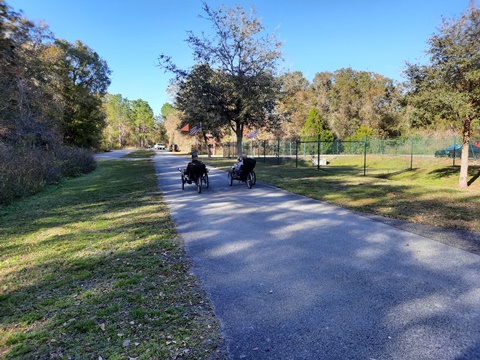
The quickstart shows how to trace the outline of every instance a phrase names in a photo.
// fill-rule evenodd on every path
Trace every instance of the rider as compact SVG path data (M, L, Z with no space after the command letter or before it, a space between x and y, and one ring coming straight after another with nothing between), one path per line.
M199 175L199 171L195 171L195 169L199 169L204 171L205 167L204 163L203 162L198 160L198 153L193 151L191 160L188 164L186 169L185 172L188 177L193 180L195 177L195 175ZM200 169L201 166L204 169Z
M238 161L236 165L236 171L237 175L240 175L241 171L241 169L244 163L244 159L248 158L246 154L242 154L242 156L241 154L237 160Z

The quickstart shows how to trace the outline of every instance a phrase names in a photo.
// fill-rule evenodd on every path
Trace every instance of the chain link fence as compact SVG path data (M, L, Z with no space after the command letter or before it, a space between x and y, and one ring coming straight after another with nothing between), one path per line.
M299 168L315 168L324 171L351 173L357 175L381 175L400 172L419 167L426 162L431 162L435 157L453 165L459 165L461 150L461 138L421 138L399 139L365 139L361 141L322 141L318 139L305 138L292 141L276 140L247 140L242 143L243 153L262 162L278 165L287 165ZM474 139L470 143L469 159L474 162L480 161L480 139ZM238 156L236 143L222 143L222 157L234 158Z

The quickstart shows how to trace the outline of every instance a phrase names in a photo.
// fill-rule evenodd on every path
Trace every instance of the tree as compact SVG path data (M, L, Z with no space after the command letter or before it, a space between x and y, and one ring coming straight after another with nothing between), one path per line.
M429 47L426 53L430 55L430 65L407 64L405 73L409 82L409 92L406 99L424 114L429 114L430 120L439 117L450 122L454 128L460 124L462 136L462 150L459 186L465 189L468 185L468 160L469 146L473 123L479 120L480 108L480 9L475 6L475 1L471 1L467 10L457 19L444 19L437 33L431 36L428 42Z
M164 121L170 113L174 110L174 108L171 104L167 103L166 103L162 106L161 111L161 116L163 117Z
M334 74L330 72L321 72L315 74L314 78L310 87L311 92L314 99L314 105L324 117L328 118L330 111L330 106L332 95L332 90L334 82Z
M299 70L294 72L285 74L280 77L282 88L283 96L280 102L280 112L287 118L282 124L282 133L289 138L296 138L301 132L313 103L312 93L309 89L310 85L308 81Z
M42 61L42 54L46 46L54 37L46 25L33 23L14 11L4 2L0 0L0 138L0 142L17 146L22 144L32 146L58 143L58 120L60 107L52 90L49 86Z
M173 108L168 113L168 114L165 119L164 124L166 135L170 144L178 144L179 137L178 136L178 130L180 126L181 122L181 118L180 120L181 115L180 111L177 110Z
M119 94L114 95L106 94L104 101L104 111L106 115L105 121L106 125L103 131L103 143L106 148L116 147L120 148L124 146L138 146L143 147L151 143L165 138L164 133L164 128L162 122L154 117L153 111L148 103L141 99L131 101Z
M153 111L147 102L141 99L133 100L131 107L131 118L135 128L135 134L137 135L138 143L139 147L146 147L148 144L148 134L153 131L154 125L154 116Z
M363 124L356 130L356 132L352 135L350 136L345 140L350 141L364 141L365 139L374 135L373 129Z
M237 139L238 153L242 152L243 131L247 127L275 127L280 122L280 117L276 110L276 105L281 93L280 82L275 77L277 63L281 58L281 42L277 40L275 33L261 38L260 33L265 29L258 18L256 18L254 8L248 15L240 5L233 8L221 7L213 11L205 2L203 8L206 14L204 18L212 23L213 35L196 36L190 31L187 41L192 48L195 62L199 65L208 65L216 74L216 85L213 89L216 94L223 94L216 101L215 111L217 119L225 125L229 125L236 135ZM177 81L184 81L190 72L178 69L167 55L159 55L159 65L167 70L174 72L177 76Z
M302 137L310 138L320 136L321 140L326 141L333 141L334 137L332 133L328 129L325 123L322 119L319 113L315 107L312 107L305 123L302 129Z
M46 24L33 22L25 18L23 14L14 12L4 1L0 0L0 150L1 154L0 161L2 190L0 196L5 203L11 202L18 197L38 192L47 184L57 183L63 177L77 176L95 169L93 154L87 150L65 146L64 116L68 110L61 91L66 89L60 86L59 63L52 62L52 55L61 53L55 50L54 37ZM91 118L98 117L102 109L96 93L92 99L85 99L85 93L80 91L77 100L82 101L82 106L78 107L78 118L84 118L86 113ZM78 138L96 131L90 126L85 128ZM71 102L71 108L79 104Z
M48 63L51 81L57 93L61 96L64 108L63 119L63 132L65 142L72 145L88 147L96 146L100 139L105 117L102 107L102 97L105 93L110 83L109 76L111 72L106 62L94 51L78 40L73 44L57 38L54 43L46 50L44 58Z
M222 99L224 95L222 92L223 88L221 82L222 74L218 72L214 72L207 64L195 66L183 82L179 84L176 100L176 106L178 110L182 111L182 121L180 125L182 127L187 124L196 124L201 123L202 127L201 135L209 150L207 139L207 130L212 134L218 134L220 129L224 124L221 114L224 112Z
M154 118L154 126L152 136L155 139L154 142L159 142L157 141L166 142L167 138L165 124L165 119L164 117L160 115L156 115Z
M329 126L338 138L345 139L353 134L362 124L372 129L379 135L383 135L396 131L392 126L392 119L397 118L396 109L399 105L400 95L392 80L375 73L363 71L358 71L349 68L337 70L333 74L327 73L319 74L315 77L313 89L316 93L318 108L328 121Z
M130 122L131 102L120 94L113 95L107 94L104 100L105 102L106 124L103 137L106 148L116 147L120 148L125 145L127 135L130 131Z

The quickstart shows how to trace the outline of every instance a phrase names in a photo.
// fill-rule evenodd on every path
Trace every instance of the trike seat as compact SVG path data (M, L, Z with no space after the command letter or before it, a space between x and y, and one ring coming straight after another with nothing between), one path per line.
M256 163L256 160L251 158L246 158L243 160L243 164L241 168L240 176L240 180L245 181L247 178L249 173L252 172L255 167Z
M192 181L200 177L205 175L207 173L206 166L203 162L199 161L191 163L188 164L186 169L185 170L185 175L189 177Z

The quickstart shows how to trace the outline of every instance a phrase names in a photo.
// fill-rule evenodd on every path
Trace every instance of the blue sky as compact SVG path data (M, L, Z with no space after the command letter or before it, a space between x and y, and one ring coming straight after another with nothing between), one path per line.
M284 68L291 71L301 71L310 82L317 72L332 71L348 67L358 71L372 71L396 80L402 81L401 72L406 62L423 62L428 39L440 25L442 18L457 17L467 9L470 0L253 0L212 0L207 2L213 9L223 4L229 7L239 4L248 9L253 5L268 34L277 29L277 37L283 41ZM112 72L112 82L108 90L111 94L119 94L131 100L142 99L148 102L157 116L164 102L172 102L166 91L172 76L156 66L158 56L162 53L172 56L174 62L179 66L186 69L193 65L192 52L185 41L188 29L197 34L211 29L210 23L198 17L203 14L201 0L34 0L5 0L15 11L22 10L27 18L34 20L44 20L57 37L73 42L79 38L106 60Z

